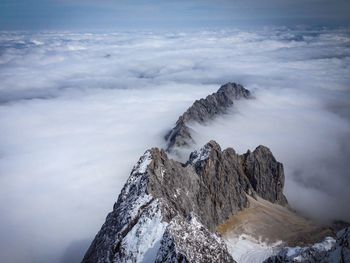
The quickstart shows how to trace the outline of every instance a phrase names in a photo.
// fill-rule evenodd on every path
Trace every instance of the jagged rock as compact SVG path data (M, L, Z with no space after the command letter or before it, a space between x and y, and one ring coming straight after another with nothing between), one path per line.
M350 227L347 227L337 233L337 238L335 246L332 249L328 254L327 256L328 262L333 263L340 262L344 263L346 262L350 262Z
M276 255L269 258L264 261L264 263L292 263L296 262L307 263L343 263L350 262L350 228L345 228L337 233L337 238L335 241L332 237L327 237L323 242L314 244L314 245L307 247L288 247L284 248Z
M188 222L182 218L184 217L176 216L172 220L165 231L155 263L162 263L192 262L201 263L214 262L221 263L231 263L235 262L232 257L227 251L221 248L227 247L224 242L217 234L209 232L198 220L193 214Z
M185 166L177 162L171 161L172 168L166 161L162 164L166 171L176 171L176 175L165 173L165 177L164 184L160 186L163 192L170 200L174 200L173 205L177 211L181 212L184 217L193 212L198 215L200 219L209 230L214 230L216 226L229 218L229 216L239 211L248 206L248 202L244 191L245 187L240 183L246 178L239 163L239 156L230 150L221 151L220 146L212 140L197 153L193 153ZM198 154L201 158L194 158ZM178 167L174 170L174 163Z
M208 251L220 255L220 259L227 256L227 248L221 238L212 234L217 226L227 220L231 216L249 205L247 194L254 196L259 193L260 188L273 193L268 196L271 202L280 202L284 194L275 192L283 189L283 168L275 159L267 148L261 153L259 147L252 153L256 160L248 163L245 155L239 155L231 148L222 151L219 145L212 140L197 152L193 152L186 164L169 159L165 151L155 148L147 151L140 159L133 169L130 176L122 190L112 211L107 217L106 221L92 243L84 258L83 262L141 262L147 259L147 262L154 262L161 245L161 255L168 254L176 257L181 255L189 262L195 262L185 248L182 239L175 238L178 233L197 230L192 221L185 221L190 215L195 214L203 225L204 229L198 232L203 238L193 240L195 247L201 251ZM254 177L248 177L245 171L249 167L257 162L267 169L254 169ZM172 237L176 251L165 251L164 239ZM207 262L218 262L215 255L208 255L208 258L203 256ZM252 184L250 178L262 182L268 182L271 184Z
M167 151L171 151L175 147L181 147L189 145L195 143L191 135L191 131L188 125L191 122L204 123L213 118L217 115L225 113L229 107L233 106L233 101L242 98L247 98L250 96L250 92L242 86L238 84L234 83L228 83L220 87L218 91L208 96L204 99L196 100L193 104L184 114L180 116L175 126L165 137L167 141Z
M269 201L278 203L282 205L287 205L287 200L283 194L284 181L285 179L284 175L284 171L282 163L276 161L270 150L267 147L259 145L253 152L248 151L247 153L243 155L244 171L257 194L263 198ZM273 185L277 188L271 189L271 185ZM267 175L262 177L261 174Z
M148 167L153 158L151 149L142 156L134 167L115 204L112 211L107 217L105 222L93 241L82 262L98 263L113 262L125 262L129 260L132 262L139 262L150 248L159 243L165 230L166 225L161 214L162 207L158 200L155 200L147 191L147 187L149 180Z

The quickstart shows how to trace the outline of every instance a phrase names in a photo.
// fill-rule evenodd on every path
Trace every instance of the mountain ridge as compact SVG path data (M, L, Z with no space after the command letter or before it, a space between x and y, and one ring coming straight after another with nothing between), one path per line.
M234 101L238 100L242 98L247 99L251 97L251 93L241 85L233 82L228 82L220 87L217 92L211 94L204 99L196 100L178 119L174 128L169 131L164 137L167 143L166 149L168 152L172 151L176 151L176 148L186 147L195 143L195 142L191 135L191 129L188 125L192 122L203 124L219 115L226 113L228 109L234 105Z
M151 247L165 243L165 233L169 233L169 226L174 225L174 220L179 224L177 228L179 233L187 233L183 228L196 229L187 219L189 216L194 217L204 226L197 231L199 236L206 236L208 240L200 239L193 240L197 243L197 249L208 249L213 246L217 248L213 255L221 254L225 260L221 261L216 258L205 258L203 262L234 262L228 252L225 244L221 238L215 234L215 228L234 214L249 206L247 195L255 197L259 191L259 183L253 187L243 169L253 169L255 162L247 162L248 158L237 154L231 147L221 151L220 147L215 141L211 141L198 151L193 152L185 164L168 158L165 151L157 148L153 148L145 152L133 169L129 178L123 189L113 210L108 216L105 223L93 242L85 256L83 262L124 262L128 260L139 262L144 257L148 250L141 251L144 244L134 244L132 240L139 240L143 237L140 233L148 233ZM263 154L259 159L260 165L267 168L263 172L271 173L276 180L264 185L270 187L269 191L282 190L284 181L283 169L266 147L262 152L261 146L249 154ZM275 197L274 202L286 204L284 194L277 192L270 197ZM264 175L261 171L255 172L253 178L261 180ZM181 239L177 237L174 246L181 247ZM187 262L192 262L189 257L187 253ZM150 228L154 228L157 229L150 233ZM165 253L163 248L162 252L163 258Z

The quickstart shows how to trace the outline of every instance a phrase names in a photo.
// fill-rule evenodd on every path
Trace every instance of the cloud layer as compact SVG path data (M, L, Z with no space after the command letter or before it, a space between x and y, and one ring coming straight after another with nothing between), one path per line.
M349 158L350 116L349 93L350 37L348 30L314 30L306 29L268 28L259 32L234 30L163 33L141 32L123 32L111 34L84 34L66 32L22 33L1 32L0 37L0 211L0 248L1 262L66 262L79 257L99 229L138 157L149 147L165 145L161 137L172 127L178 116L195 100L215 91L222 84L228 81L236 81L254 91L256 99L238 104L233 113L219 119L207 127L196 127L198 146L209 139L216 139L225 146L232 146L241 153L262 143L270 147L276 156L286 166L286 192L292 206L297 209L321 220L336 218L349 219L348 195L345 190L350 186L346 165Z

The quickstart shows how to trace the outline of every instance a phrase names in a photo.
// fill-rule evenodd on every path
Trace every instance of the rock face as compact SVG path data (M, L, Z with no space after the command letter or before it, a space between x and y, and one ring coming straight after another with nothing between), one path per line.
M284 248L276 255L271 257L264 261L264 263L291 263L295 262L308 263L343 263L350 262L350 228L345 228L338 232L336 240L330 237L326 238L323 242L314 244L313 246L305 247L297 247L289 248L291 247Z
M182 262L195 262L199 263L214 262L234 262L231 256L224 250L221 248L225 248L225 244L219 236L210 232L193 216L186 222L181 216L176 216L170 223L165 232L161 244L156 260L156 263L169 262L175 263Z
M231 216L249 205L247 195L254 196L263 194L269 201L284 204L286 200L282 192L284 182L283 167L266 147L260 146L254 151L240 156L231 148L222 151L219 145L212 140L200 150L192 153L189 159L185 164L169 159L165 151L155 148L147 151L140 159L133 169L130 176L120 194L112 212L107 216L106 221L92 243L82 262L98 263L103 262L173 262L228 262L234 262L227 250L225 243L214 231L217 226L225 221Z
M242 98L247 98L250 96L250 92L242 86L238 84L234 83L227 83L219 88L217 92L212 94L208 96L204 99L196 100L193 104L184 114L180 116L175 126L165 137L167 141L167 151L170 151L177 147L181 147L189 145L195 142L194 141L191 135L191 131L187 124L194 122L200 123L202 124L213 118L217 115L225 113L229 107L233 106L234 100L238 100Z
M276 161L274 157L268 148L263 146L258 146L254 152L249 151L243 155L244 171L257 194L263 198L271 202L276 202L282 205L287 204L287 200L283 194L284 180L284 172L283 165ZM275 189L271 189L271 185L275 185ZM267 175L262 177L261 174Z

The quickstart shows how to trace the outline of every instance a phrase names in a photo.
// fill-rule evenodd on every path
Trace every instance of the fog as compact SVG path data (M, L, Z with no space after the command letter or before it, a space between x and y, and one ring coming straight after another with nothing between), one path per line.
M320 221L335 219L349 220L349 192L350 180L346 165L350 155L350 87L350 34L350 30L266 28L258 32L233 30L180 32L122 32L105 34L58 32L26 33L1 32L0 37L0 232L0 262L74 262L82 256L113 205L133 165L147 148L164 146L163 135L173 126L179 115L197 99L215 91L227 81L237 81L252 91L255 99L239 102L232 111L205 127L195 126L197 147L214 138L225 147L231 146L241 153L262 143L272 149L276 158L284 163L286 175L286 195L292 207Z
M285 187L285 193L291 206L304 216L326 224L336 220L350 221L350 194L348 190L350 185L350 178L347 163L350 158L350 123L325 108L315 99L307 98L294 90L273 93L263 90L257 90L255 94L256 99L237 103L235 110L230 111L230 114L219 118L207 126L194 125L195 134L194 138L200 146L209 140L214 139L219 142L222 148L232 147L240 154L245 153L248 149L253 150L259 145L267 145L278 160L284 164L286 178Z

